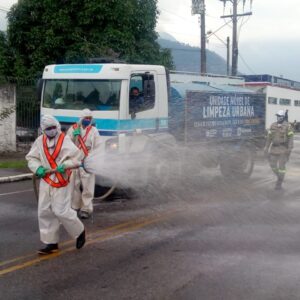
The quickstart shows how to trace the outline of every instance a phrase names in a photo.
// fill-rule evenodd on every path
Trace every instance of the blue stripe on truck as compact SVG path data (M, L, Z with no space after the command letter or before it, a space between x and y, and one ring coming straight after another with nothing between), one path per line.
M94 123L99 131L101 135L115 135L121 132L132 132L136 129L140 129L150 131L155 131L157 126L157 120L158 119L153 118L149 119L142 119L126 120L104 119L94 119ZM54 117L60 122L68 123L72 124L78 122L80 118L76 117L58 116ZM159 131L168 129L168 118L159 118Z
M67 65L56 65L54 68L54 73L60 73L58 74L66 73L70 74L71 73L100 73L103 67L102 65L94 64L77 64L71 65L65 64Z

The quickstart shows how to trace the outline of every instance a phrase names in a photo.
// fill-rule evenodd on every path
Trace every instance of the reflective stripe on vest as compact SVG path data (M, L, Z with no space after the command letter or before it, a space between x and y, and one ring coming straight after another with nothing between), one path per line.
M55 148L52 155L49 152L49 150L47 144L47 137L45 134L43 137L43 149L51 169L56 169L57 167L56 159L58 156L61 150L62 145L64 140L65 134L61 133L59 137ZM43 180L53 187L58 188L67 186L69 182L69 177L71 173L70 171L67 171L68 178L66 181L64 178L59 172L55 172L56 177L59 181L54 181L50 178L51 174L49 172L43 179Z
M88 150L85 144L85 143L87 139L87 137L89 133L92 128L92 126L90 125L86 127L86 132L83 138L82 138L80 134L78 137L79 144L78 147L79 149L83 149L81 150L83 151L85 156L88 156ZM76 122L73 126L73 129L77 129L78 128L78 124Z

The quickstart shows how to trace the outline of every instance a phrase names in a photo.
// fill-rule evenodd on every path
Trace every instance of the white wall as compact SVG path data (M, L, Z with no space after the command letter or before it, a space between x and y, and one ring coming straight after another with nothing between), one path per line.
M0 120L0 152L16 151L16 113L15 111L3 120ZM4 108L10 108L15 107L16 101L16 90L14 85L6 84L0 84L0 112L2 112Z
M284 110L284 111L288 110L289 122L294 122L292 121L297 120L297 122L300 122L300 106L295 106L294 104L294 100L299 100L300 102L300 91L281 87L271 86L267 86L266 89L267 112L266 124L268 128L272 123L276 121L276 117L275 114L276 114L278 110ZM291 105L282 105L278 102L280 102L280 98L289 99L291 100ZM268 104L268 99L269 97L273 97L277 98L277 104Z
M300 91L289 88L275 86L262 84L257 84L251 83L251 85L246 83L245 87L254 90L254 91L266 94L266 128L269 128L271 124L277 120L275 114L280 110L284 111L288 110L289 122L293 122L295 120L300 123L300 106L295 106L294 103L295 99L300 101ZM291 105L284 105L280 104L280 98L287 99L291 99ZM273 97L277 99L277 104L269 104L268 101L269 97Z
M170 78L171 82L182 82L186 83L194 81L205 82L207 82L219 84L235 84L239 85L240 84L244 84L244 78L240 77L234 77L230 76L230 77L219 75L212 75L202 76L196 73L188 72L183 72L171 71L170 74Z

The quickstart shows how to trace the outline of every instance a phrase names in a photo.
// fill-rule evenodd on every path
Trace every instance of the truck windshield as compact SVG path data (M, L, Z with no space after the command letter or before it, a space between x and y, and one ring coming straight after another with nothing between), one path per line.
M70 79L62 80L45 80L45 83L43 97L43 107L47 108L64 109L81 110L85 108L88 108L92 110L119 110L121 80L68 80Z

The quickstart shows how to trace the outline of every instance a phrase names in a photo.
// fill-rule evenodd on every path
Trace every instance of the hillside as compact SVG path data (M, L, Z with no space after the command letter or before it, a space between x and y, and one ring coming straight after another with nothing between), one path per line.
M159 35L162 36L158 39L158 43L164 48L170 48L172 53L174 63L177 71L199 72L200 68L200 48L196 47L192 47L192 46L181 43L175 40L172 40L161 38L165 36ZM209 50L207 50L207 73L220 74L226 75L226 61L216 53Z

